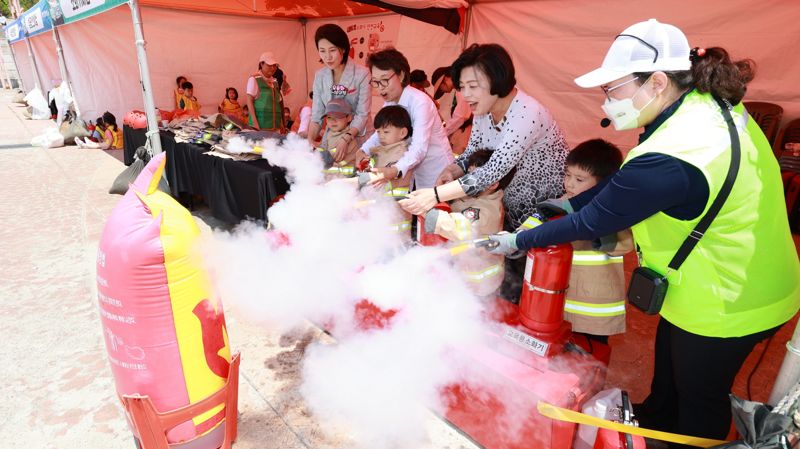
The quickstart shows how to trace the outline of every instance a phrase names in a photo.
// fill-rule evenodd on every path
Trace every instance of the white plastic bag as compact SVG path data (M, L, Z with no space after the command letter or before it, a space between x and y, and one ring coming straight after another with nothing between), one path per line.
M40 146L44 148L53 148L62 147L65 145L63 136L56 127L50 127L45 130L43 134L35 137L31 140L31 146Z
M49 106L42 93L38 88L34 88L23 98L32 109L31 112L31 119L36 120L49 119L51 116Z

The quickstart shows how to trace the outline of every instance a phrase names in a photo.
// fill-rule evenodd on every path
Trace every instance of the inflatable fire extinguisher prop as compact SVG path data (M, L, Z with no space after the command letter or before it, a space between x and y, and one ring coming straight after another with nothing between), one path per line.
M166 155L162 153L151 160L113 211L106 224L100 243L97 260L97 276L99 307L108 356L119 395L137 394L149 396L158 412L166 412L199 402L221 389L226 382L231 358L222 306L212 294L206 274L192 254L192 248L199 236L199 230L189 212L168 195L156 189L166 162ZM168 442L177 443L194 439L192 448L215 449L222 443L223 432L217 431L223 422L224 411L221 405L190 421L180 424L167 433Z

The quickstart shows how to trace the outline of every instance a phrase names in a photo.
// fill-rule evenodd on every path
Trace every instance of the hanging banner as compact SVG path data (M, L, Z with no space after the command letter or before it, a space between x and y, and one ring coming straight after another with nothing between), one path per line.
M84 19L126 3L128 0L42 0L48 2L50 7L53 23L58 26Z
M41 0L40 2L34 5L22 14L19 19L23 27L25 34L29 37L51 30L53 26L52 20L51 19L50 8L47 0Z
M5 34L9 44L12 44L19 41L23 39L24 37L23 27L20 19L16 19L5 26Z

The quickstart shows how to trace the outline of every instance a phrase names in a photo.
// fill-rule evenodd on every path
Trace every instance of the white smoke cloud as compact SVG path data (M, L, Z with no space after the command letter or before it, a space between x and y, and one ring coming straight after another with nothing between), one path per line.
M270 163L284 167L294 183L284 199L269 209L270 231L252 223L241 226L231 234L217 233L205 256L221 298L247 319L285 332L307 320L320 324L335 324L336 345L311 344L306 351L301 392L311 412L322 427L336 433L345 427L358 447L373 449L419 447L426 437L427 409L444 415L449 398L441 393L446 385L468 381L476 387L474 401L488 401L491 395L505 403L509 423L497 429L499 440L515 441L522 423L517 416L531 416L536 404L504 384L486 368L455 355L460 349L480 345L493 328L483 317L488 313L454 268L449 252L440 248L404 247L404 241L387 229L399 219L396 203L373 191L360 191L349 183L322 184L322 163L303 139L290 135L282 145L274 140L259 143ZM384 312L393 311L394 316L385 316L384 326L363 328L354 317L354 307L365 298Z

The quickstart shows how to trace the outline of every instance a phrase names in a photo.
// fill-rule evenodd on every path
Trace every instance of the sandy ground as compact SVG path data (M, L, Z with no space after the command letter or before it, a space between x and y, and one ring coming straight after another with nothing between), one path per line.
M1 327L4 340L0 349L4 401L0 402L0 440L9 447L54 448L134 448L133 440L117 400L105 350L96 303L95 260L98 241L108 216L120 197L106 193L113 180L123 169L121 151L83 150L73 147L46 149L29 147L30 140L53 122L22 120L21 107L10 103L10 93L0 92L0 205L3 219L0 228L0 265L3 271L0 294L3 301ZM301 357L307 344L328 338L312 325L282 337L239 321L230 313L227 318L232 348L242 352L239 407L240 419L236 448L323 448L348 447L340 438L324 435L304 406L297 390ZM646 397L652 372L652 348L656 319L634 311L629 314L628 333L611 339L613 349L607 384L628 389L634 402ZM767 398L795 323L795 319L772 340L751 380L752 398L759 401ZM468 448L475 447L443 422L431 416L428 428L431 441L428 448ZM766 345L761 343L751 355L736 382L735 393L746 397L746 382ZM194 214L204 233L221 224L201 211Z

